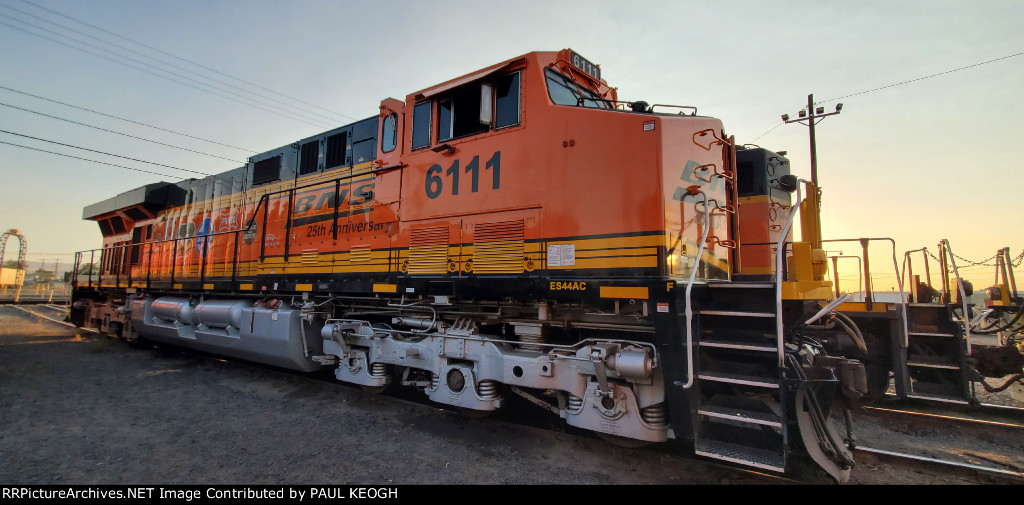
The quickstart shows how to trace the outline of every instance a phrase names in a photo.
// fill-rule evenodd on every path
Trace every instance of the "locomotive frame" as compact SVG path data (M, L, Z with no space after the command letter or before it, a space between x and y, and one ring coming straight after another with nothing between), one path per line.
M568 50L528 53L398 99L383 99L378 115L252 157L246 166L200 180L150 184L85 208L83 218L97 221L104 236L99 278L75 278L70 320L131 339L151 340L304 371L333 366L336 378L374 392L396 385L422 389L430 400L474 412L492 412L509 395L522 396L573 425L620 442L687 440L697 455L782 473L793 454L805 454L842 482L853 464L849 448L827 420L832 410L855 406L895 365L878 366L892 350L867 349L858 325L876 328L872 314L831 295L818 223L818 188L791 175L784 155L736 145L717 119L697 115L696 108L621 101L591 62ZM96 250L77 254L75 266L96 261ZM790 228L799 213L804 237L796 242ZM897 308L888 327L899 334Z

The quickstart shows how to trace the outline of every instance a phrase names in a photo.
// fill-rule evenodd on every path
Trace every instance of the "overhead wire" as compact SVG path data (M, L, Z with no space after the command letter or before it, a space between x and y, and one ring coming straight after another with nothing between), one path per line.
M53 103L107 117L173 134L218 145L252 153L257 153L257 151L251 149L231 145L187 134L137 121L102 112L48 98L38 95L17 90L0 85L1 89L28 96Z
M115 134L165 146L207 156L240 163L246 163L243 161L235 160L216 155L193 150L183 147L135 136L125 133L107 129L100 127L63 118L0 102L0 106L3 106L46 117L62 121Z
M56 152L8 142L0 141L0 144L8 145L27 149L65 157L77 159L85 161L117 167L135 171L142 172L172 179L176 179L179 177L172 176L165 174L116 164L74 156Z
M256 96L310 114L331 122L336 122L338 119L299 107L282 101L203 74L178 65L173 64L127 47L103 39L30 13L5 5L0 4L0 6L66 30L131 53L181 71L187 72L194 75ZM232 93L226 89L221 91Z
M115 157L163 167L197 174L207 176L213 175L206 173L197 171L139 159L91 149L36 137L0 129L0 133L4 133L34 140L63 146Z
M750 141L750 143L756 142L756 141L775 130L776 129L783 124L785 124L785 122L784 121L777 124L757 137Z
M319 128L327 128L335 125L314 119L302 119L298 114L292 115L276 111L213 91L198 86L206 86L218 91L225 91L210 85L179 75L183 79L190 80L198 84L192 84L164 75L100 54L25 29L0 20L0 24L61 45L146 73L229 100ZM130 57L118 54L92 44L69 37L35 25L1 14L0 17L5 17L16 20L34 28L61 36L82 44L110 53L121 58L154 68L160 72L171 73ZM280 108L254 100L245 98L272 108L284 110ZM236 93L227 91L225 92L241 96Z
M926 76L908 80L868 90L819 101L815 103L824 103L869 93L880 90L898 86L939 76L952 73L971 68L1019 56L1024 55L1024 51L1013 54L974 64L933 74Z
M43 10L118 38L127 41L206 70L238 81L257 88L264 90L300 103L302 103L333 114L353 120L359 119L294 97L279 92L203 65L151 46L105 29L54 10L50 9L27 0L21 0L22 2Z
M953 69L917 78L899 82L867 90L824 100L815 101L816 105L865 94L902 85L919 81L968 69L1019 56L1024 55L1024 51L1016 53L982 62ZM755 142L785 123L784 120L750 142Z

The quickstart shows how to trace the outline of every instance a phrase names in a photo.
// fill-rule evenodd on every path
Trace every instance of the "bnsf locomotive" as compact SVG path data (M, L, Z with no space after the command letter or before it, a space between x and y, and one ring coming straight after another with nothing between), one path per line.
M620 101L597 66L570 50L528 53L398 99L382 100L378 115L254 156L245 166L206 178L146 185L85 208L84 218L99 222L104 249L79 253L76 268L95 262L100 273L76 277L71 320L128 338L161 342L307 372L329 367L338 379L376 392L393 385L420 389L434 402L474 412L494 411L517 395L579 427L618 442L687 441L697 455L782 473L793 455L807 455L842 481L853 463L847 443L828 421L831 411L849 407L870 391L863 360L864 337L853 320L836 325L832 290L818 233L817 188L790 175L787 158L768 149L739 147L717 119L697 114L696 108ZM804 240L794 241L791 226L799 214Z

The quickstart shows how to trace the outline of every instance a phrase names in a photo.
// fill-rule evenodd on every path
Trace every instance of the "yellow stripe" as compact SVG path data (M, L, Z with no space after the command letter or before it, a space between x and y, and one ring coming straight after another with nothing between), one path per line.
M397 285L393 284L373 284L373 292L388 293L397 293Z
M295 286L296 291L312 291L312 284L296 284L296 288Z
M211 283L204 283L203 285L203 289L210 290L212 290L214 287L215 286Z
M577 248L576 255L576 259L603 256L629 256L634 257L653 256L657 255L657 248L644 248L636 249L632 248L628 249L622 248L615 248L611 249L607 249L588 251L581 251Z
M240 284L239 289L242 290L253 290L254 288L253 284L247 284Z
M600 286L600 298L607 298L630 299L643 299L645 300L649 298L648 287L630 287L608 286Z
M547 241L547 244L553 245L558 244L571 244L575 243L577 251L584 249L607 249L629 247L656 247L661 245L664 238L662 235L645 235L647 236L629 237L618 237L594 239L560 240L553 240Z
M173 284L173 289L182 289L182 284Z
M833 298L832 285L831 281L811 281L789 282L782 282L781 291L783 300L829 300Z
M888 309L888 304L880 302L874 302L871 310L867 309L866 303L862 302L846 302L837 307L836 310L846 313L853 312L866 312L885 313ZM823 302L818 304L823 306L827 304Z
M647 256L643 257L609 258L590 259L588 258L576 258L576 264L572 266L548 266L547 268L551 270L562 270L586 268L628 268L633 267L638 268L657 267L657 258L653 256Z

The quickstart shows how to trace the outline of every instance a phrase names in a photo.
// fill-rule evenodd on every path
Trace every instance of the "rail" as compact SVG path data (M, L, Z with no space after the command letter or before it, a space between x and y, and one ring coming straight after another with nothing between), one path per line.
M962 324L964 329L968 356L972 355L970 325L970 320L967 302L967 297L963 285L963 281L959 273L949 241L946 239L941 239L940 245L948 255L951 264L953 268L953 272L956 277L958 290L960 294L960 299L963 311Z
M785 257L785 240L789 233L796 215L799 211L803 200L801 189L799 182L808 183L804 179L799 179L796 185L797 196L795 204L793 204L785 225L781 231L776 246L777 247L775 276L776 290L776 321L778 364L780 368L785 367L784 341L783 337L784 333L782 305L782 284L784 280L783 269L783 257Z
M901 271L897 258L895 240L889 237L874 237L872 238L846 239L836 239L822 240L823 243L848 242L858 241L862 248L863 258L864 302L867 310L871 310L874 302L874 296L871 288L872 284L872 278L868 256L869 243L873 241L882 241L889 242L892 250L892 259L900 295L900 300L899 304L902 309L900 314L904 337L902 348L906 348L909 344L908 339L909 325L906 313L906 294ZM838 279L838 272L834 273Z
M962 325L964 329L968 356L972 354L969 310L966 292L963 286L964 282L959 273L950 244L946 238L939 241L939 254L938 261L940 268L940 277L942 282L941 303L946 304L952 304L951 291L950 267L951 265L956 283L960 301L964 316L957 322ZM922 303L919 283L915 279L913 272L913 263L911 259L911 253L922 252L926 274L925 284L932 290L931 274L928 261L930 254L927 247L904 252L904 268L899 274L899 278L902 283L904 274L908 274L908 280L914 284L911 295L914 302ZM910 336L905 333L904 339L905 345Z
M694 259L694 264L685 291L685 300L687 367L688 378L686 383L682 385L682 389L689 389L693 385L695 376L693 362L693 349L692 318L693 314L691 302L691 291L701 260L706 243L708 233L711 226L710 219L710 209L706 193L697 186L691 186L686 190L691 194L699 194L703 197L704 217L704 229L698 250Z

